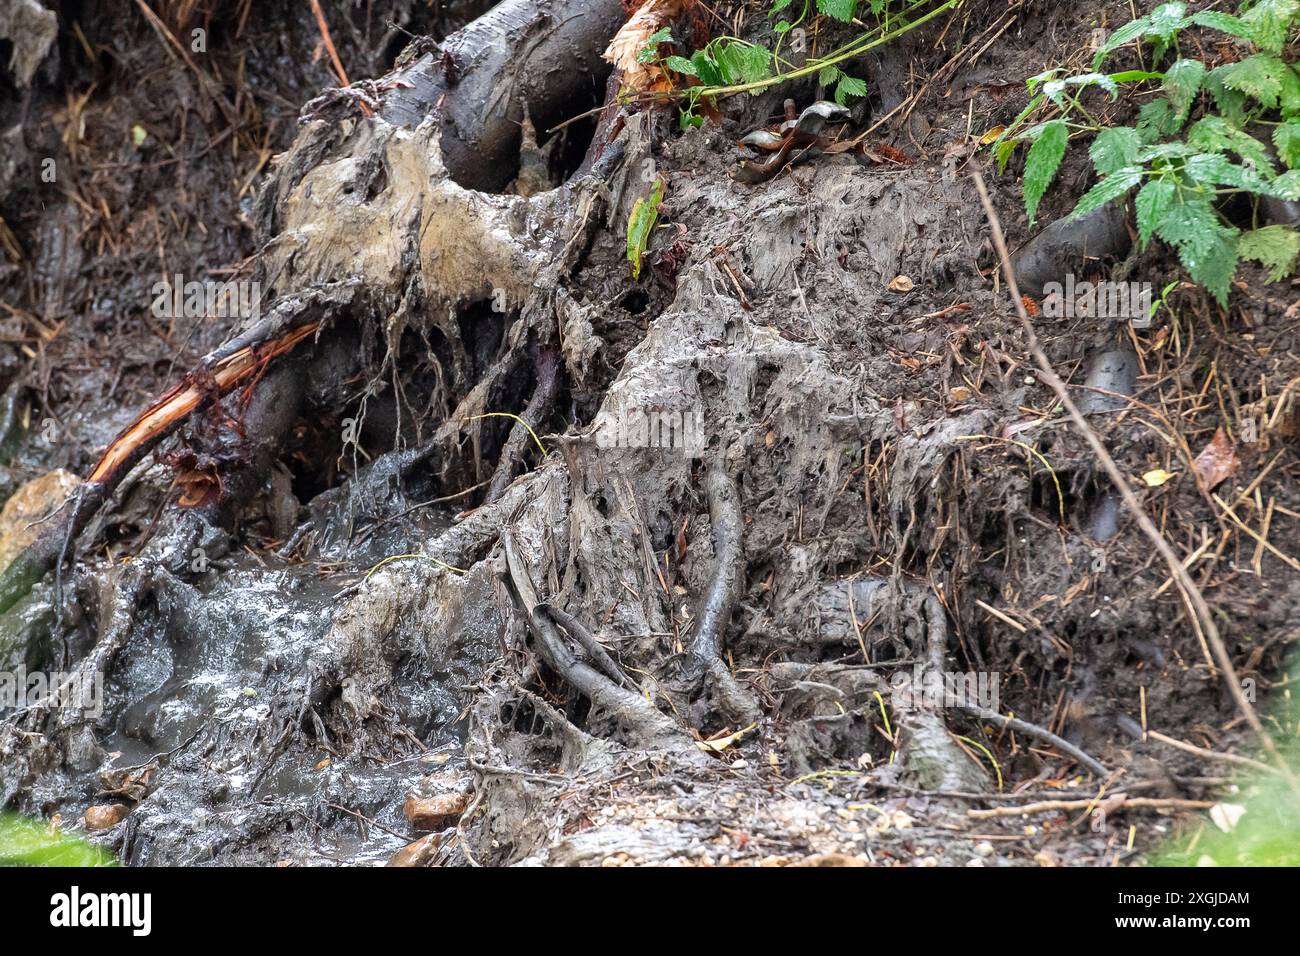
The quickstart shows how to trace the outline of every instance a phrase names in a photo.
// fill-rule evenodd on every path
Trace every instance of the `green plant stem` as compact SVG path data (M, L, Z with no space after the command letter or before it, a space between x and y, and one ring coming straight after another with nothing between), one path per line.
M701 96L720 97L744 93L754 93L791 80L817 73L826 67L838 64L900 37L944 13L961 6L966 0L947 0L939 6L913 21L864 43L860 39L839 49L843 52L835 52L788 73L749 83L718 87L692 87L666 94L670 96L697 98ZM657 96L664 94L651 94Z

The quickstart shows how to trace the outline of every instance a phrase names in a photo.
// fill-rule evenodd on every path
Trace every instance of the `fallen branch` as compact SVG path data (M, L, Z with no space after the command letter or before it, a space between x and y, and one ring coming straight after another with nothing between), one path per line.
M1251 758L1239 755L1209 750L1155 731L1147 731L1147 737L1184 752L1192 754L1207 760L1234 764L1271 773L1278 773L1274 767Z
M290 351L316 331L320 321L313 321L295 328L280 338L260 345L246 345L214 363L211 370L194 371L165 393L109 444L86 480L70 498L60 521L50 523L39 537L11 562L0 577L0 614L12 607L56 564L61 564L79 532L112 494L133 466L198 410L260 375L270 361Z
M1131 798L1118 794L1103 798L1064 800L1049 800L1016 806L1007 806L988 809L967 809L967 816L972 819L981 820L1053 812L1086 811L1103 806L1107 815L1123 809L1150 809L1203 810L1216 806L1213 801L1172 798Z
M976 169L972 176L990 225L992 236L1015 308L1027 340L1027 345L1044 382L1050 387L1096 456L1141 530L1165 561L1190 613L1208 642L1222 672L1223 678L1240 711L1278 767L1296 798L1300 801L1300 781L1285 760L1245 695L1229 654L1204 597L1177 555L1148 516L1105 446L1078 409L1040 344L1021 297L999 219L993 207L983 177Z

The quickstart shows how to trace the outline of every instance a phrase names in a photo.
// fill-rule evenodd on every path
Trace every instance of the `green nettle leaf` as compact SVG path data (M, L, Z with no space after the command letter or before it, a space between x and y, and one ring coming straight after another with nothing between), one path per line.
M705 50L697 50L692 54L691 61L695 68L695 74L705 86L720 86L724 84L723 75L718 65Z
M770 77L770 51L764 47L740 43L727 43L719 45L716 55L717 62L725 78L725 82L731 84L759 82Z
M1200 89L1206 72L1204 63L1200 60L1188 59L1180 59L1171 66L1165 75L1164 86L1174 110L1174 120L1180 128L1185 120Z
M1223 81L1222 68L1218 68L1207 74L1204 85L1213 97L1217 112L1227 120L1237 126L1243 126L1247 120L1246 104L1247 100L1245 94L1227 87Z
M1044 124L1030 149L1026 159L1023 189L1027 215L1031 225L1035 222L1037 209L1046 190L1054 179L1063 157L1068 143L1068 128L1064 120L1059 119Z
M1237 258L1237 230L1222 225L1209 201L1204 199L1173 203L1157 227L1156 234L1175 248L1183 265L1193 280L1207 289L1221 305L1226 306L1231 277L1235 271Z
M1115 171L1101 180L1081 198L1072 213L1072 218L1077 218L1125 195L1142 180L1143 171L1141 167L1127 166Z
M657 219L663 196L663 179L657 179L652 186L649 195L636 199L629 218L626 247L633 278L638 279L641 271L642 257L647 247L648 241Z
M1149 16L1140 18L1122 26L1110 35L1095 56L1092 65L1094 70L1098 69L1107 56L1116 49L1143 36L1152 24Z
M773 28L774 32L779 35L783 35L792 29L792 24L786 20L781 20L776 23Z
M698 76L696 65L692 60L679 56L670 56L664 59L664 65L669 69L682 74L692 76Z
M817 0L817 8L819 12L845 23L850 22L853 18L856 6L857 0Z
M1273 172L1273 165L1266 146L1254 137L1229 123L1219 116L1211 114L1199 120L1188 129L1187 144L1200 153L1233 151L1246 162L1254 166L1262 175L1271 176Z
M1173 203L1177 190L1175 183L1164 179L1149 180L1139 191L1135 200L1140 245L1143 249L1147 246L1155 230Z
M1175 131L1174 114L1171 102L1163 96L1146 103L1140 110L1136 127L1143 142L1152 143L1161 137Z
M999 142L995 148L995 157L999 174L1003 173L1019 141L1015 139L1006 139Z
M1249 39L1266 52L1279 54L1286 42L1288 30L1300 7L1298 0L1260 0L1241 16L1241 20L1250 31Z
M867 95L868 86L864 79L842 75L836 87L835 100L841 105L846 105L848 97L863 97Z
M1293 168L1300 164L1300 119L1292 119L1283 123L1276 128L1273 135L1273 142L1282 161L1289 168Z
M833 64L822 68L818 74L818 84L824 87L830 87L843 75L841 70Z
M1137 160L1137 155L1141 142L1137 129L1130 127L1112 127L1101 130L1090 147L1090 155L1098 175L1104 176L1126 166L1133 165Z
M791 1L792 0L774 0L774 1L769 11L769 16L774 15L788 7Z
M1218 68L1225 86L1248 95L1269 109L1277 108L1283 86L1284 74L1289 68L1276 57L1268 54L1257 54L1241 61Z
M1223 185L1234 187L1257 193L1265 191L1268 185L1252 170L1234 163L1220 153L1201 153L1187 158L1184 169L1188 177L1197 182L1208 186Z
M1151 25L1146 33L1147 37L1153 39L1153 56L1157 62L1162 58L1178 32L1190 22L1186 17L1186 4L1181 2L1163 4L1150 14Z
M646 38L646 42L638 52L636 59L640 63L651 63L657 58L657 48L661 43L672 42L671 28L662 28Z
M1250 25L1238 17L1217 11L1201 11L1191 16L1190 22L1196 25L1217 30L1242 39L1253 40L1255 35Z
M1278 176L1269 184L1268 193L1281 199L1291 201L1300 200L1300 170L1290 170Z
M1269 282L1279 282L1294 273L1297 261L1300 257L1300 233L1290 227L1282 225L1271 225L1242 234L1238 243L1238 252L1241 258L1250 259L1261 263L1269 272Z
M1280 97L1280 107L1284 117L1300 116L1300 76L1293 65L1287 64L1282 73L1282 89Z

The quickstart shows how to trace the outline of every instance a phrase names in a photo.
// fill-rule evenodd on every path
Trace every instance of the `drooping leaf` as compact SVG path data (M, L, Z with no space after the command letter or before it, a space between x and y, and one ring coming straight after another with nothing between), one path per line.
M1240 18L1220 11L1200 11L1190 16L1190 22L1196 25L1220 31L1242 39L1251 40L1255 37L1251 27Z
M1299 0L1259 0L1248 10L1240 18L1250 31L1250 39L1264 51L1275 54L1280 53L1286 42L1288 32L1300 8Z
M868 91L867 82L863 79L842 75L836 87L835 94L835 101L841 105L846 105L848 97L865 97Z
M1269 270L1269 282L1278 282L1293 274L1300 255L1300 233L1293 228L1283 225L1271 225L1243 233L1239 239L1238 252L1241 257L1259 262Z
M1172 121L1179 127L1184 123L1200 89L1205 75L1205 64L1200 60L1184 58L1174 63L1165 74L1164 88L1168 95L1173 108Z
M1285 165L1289 168L1293 168L1300 164L1300 119L1291 119L1281 124L1274 130L1273 141L1279 156Z
M1026 159L1023 188L1027 215L1031 224L1035 222L1037 209L1046 190L1054 179L1063 157L1068 143L1068 128L1064 120L1059 119L1044 124Z
M1137 129L1130 127L1109 127L1102 130L1094 140L1089 150L1094 167L1099 175L1106 175L1118 169L1135 163L1141 142Z
M1237 127L1243 126L1247 119L1246 111L1247 97L1242 93L1225 85L1221 67L1208 72L1203 85L1213 97L1218 114Z
M1237 259L1237 230L1221 224L1208 199L1201 198L1172 204L1157 228L1156 233L1160 238L1174 246L1181 262L1193 280L1207 289L1222 306L1226 307L1231 278L1235 271Z
M1260 171L1261 175L1271 176L1274 170L1266 146L1257 139L1218 116L1210 114L1197 121L1188 129L1187 144L1199 152L1233 152Z
M1141 167L1129 166L1117 170L1102 179L1080 199L1072 213L1072 217L1079 217L1123 196L1141 181L1143 171Z
M1275 109L1278 105L1283 86L1284 74L1289 68L1275 56L1268 54L1257 54L1238 62L1219 67L1217 71L1221 76L1225 86L1250 96L1268 109Z
M738 42L720 43L716 53L716 59L727 84L739 84L759 82L771 76L770 63L771 53L765 47Z
M697 50L692 54L691 61L695 68L695 74L705 86L719 86L724 85L723 75L716 62L708 54L705 50Z
M1138 192L1135 203L1140 246L1145 249L1152 235L1171 205L1176 194L1176 185L1172 182L1161 178L1147 181Z
M1266 183L1254 170L1234 163L1224 155L1216 153L1199 153L1188 158L1184 167L1185 172L1191 179L1208 186L1221 185L1243 189L1255 193L1263 192L1266 188Z
M76 836L50 829L40 822L6 814L0 816L0 866L94 867L115 865L116 861L111 853Z

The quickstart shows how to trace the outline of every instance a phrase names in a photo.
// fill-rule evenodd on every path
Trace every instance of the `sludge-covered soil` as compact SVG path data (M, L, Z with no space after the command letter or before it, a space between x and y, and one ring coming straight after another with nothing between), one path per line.
M361 332L307 360L308 379L345 383L304 408L263 486L223 529L184 512L166 456L141 471L67 581L58 625L53 576L20 609L27 627L5 653L34 667L104 655L106 711L93 721L9 719L0 769L0 797L21 811L76 827L87 808L121 803L126 819L98 836L130 863L368 863L392 857L423 863L1079 864L1138 860L1179 828L1203 825L1193 813L1121 811L1099 827L1084 813L972 818L1035 796L1126 794L1210 802L1226 792L1222 769L1143 737L1143 727L1225 751L1248 744L1162 566L1126 516L1105 534L1106 479L1035 373L1005 294L967 167L980 134L1023 106L1018 79L1076 55L1091 28L1047 4L980 4L862 64L874 91L862 129L918 94L873 136L898 154L822 156L757 186L734 182L735 140L780 109L780 96L726 104L720 121L681 135L669 114L639 114L623 134L625 167L663 175L667 194L643 279L632 281L622 252L626 217L639 185L618 191L589 248L553 294L566 386L538 434L548 453L491 505L481 499L511 422L487 418L428 460L418 449L457 412L521 414L539 373L520 360L480 398L473 388L514 351L535 301L505 315L454 300L455 323L427 320L405 300L382 316L355 309ZM5 300L20 341L6 351L16 417L11 488L58 465L84 475L98 450L183 368L233 330L207 319L176 330L151 327L148 288L158 275L256 256L269 238L233 212L270 157L225 152L208 84L174 62L161 80L192 86L184 130L157 130L150 164L119 134L104 217L93 173L46 195L10 186L3 213L16 243ZM1104 361L1133 366L1136 403L1089 416L1128 475L1184 470L1219 428L1258 414L1269 426L1219 493L1252 528L1271 511L1271 547L1295 555L1295 327L1287 288L1251 278L1226 317L1188 289L1146 330L1094 319L1039 320L1039 334L1061 376L1081 387ZM1144 490L1146 506L1198 575L1243 674L1267 690L1295 633L1296 576L1284 560L1222 517L1190 480ZM129 88L92 89L61 22L58 65L23 97L26 175L46 138L157 115ZM265 63L260 151L289 149L297 107L334 80L311 55L319 36L309 17L248 8L248 46L290 51ZM999 708L1054 731L1106 765L1100 780L1055 747L951 709L909 708L895 693L898 677L934 664L997 678ZM596 681L582 693L530 635L518 593L521 567L542 601L586 625L656 719ZM743 554L737 602L722 627L727 682L692 674L689 648L707 616L729 512L712 491L719 470L733 485ZM704 449L613 447L601 440L646 408L699 417ZM363 31L351 6L326 7L342 57L378 76L395 55ZM160 57L158 34L125 14L116 57L96 62L122 85L120 59ZM1063 214L1088 181L1087 158L1075 156L1041 218ZM1029 239L1012 175L991 182L1014 245ZM1129 265L1159 289L1177 274L1153 253ZM408 139L375 137L392 173L413 155ZM291 196L278 208L281 245L307 215ZM370 432L345 447L343 422L369 418ZM160 240L143 222L195 223ZM91 51L111 42L79 20ZM357 149L357 133L312 148ZM413 32L440 30L412 13Z

